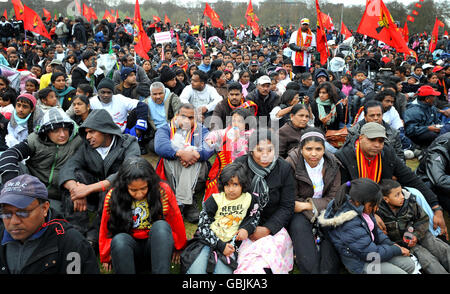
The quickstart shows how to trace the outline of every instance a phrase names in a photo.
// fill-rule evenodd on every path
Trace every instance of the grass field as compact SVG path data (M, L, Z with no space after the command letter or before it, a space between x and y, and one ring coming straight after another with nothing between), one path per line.
M185 224L186 234L188 240L192 237L195 232L197 228L197 224L192 224L186 221L183 223ZM158 161L158 157L154 154L150 153L143 156L156 168L156 165ZM409 167L414 171L417 167L419 163L417 159L412 159L414 160L407 160L406 164ZM179 272L179 265L173 264L172 263L171 273L176 274L180 273ZM294 268L292 272L290 273L294 274L298 274L300 273L296 265L294 263ZM449 218L447 213L445 213L445 218L447 226L449 228L450 224ZM197 202L198 200L199 207L201 207L201 197L197 197ZM210 160L211 164L212 164L215 158L215 156L213 156ZM105 272L102 268L101 270L102 273L106 274L109 272Z

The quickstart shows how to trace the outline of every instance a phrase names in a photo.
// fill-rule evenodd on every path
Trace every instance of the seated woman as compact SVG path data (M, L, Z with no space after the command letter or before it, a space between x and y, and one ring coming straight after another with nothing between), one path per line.
M288 152L299 145L301 134L304 130L308 128L308 122L310 118L310 113L308 107L304 104L297 104L292 107L289 113L290 120L280 128L278 132L279 142L279 153L280 157L285 158L288 156Z
M53 72L51 78L51 84L50 88L55 92L59 102L59 104L64 111L68 110L71 104L72 104L72 100L76 93L76 89L72 87L67 85L66 81L67 77L64 73L58 72Z
M235 163L242 163L248 170L247 174L250 184L249 193L258 195L259 208L255 213L259 214L259 221L254 232L239 246L238 266L234 273L243 273L262 274L267 273L286 274L293 269L293 251L292 242L286 228L294 212L295 196L295 183L292 168L285 160L276 156L277 152L276 148L277 144L276 136L269 130L259 129L250 136L249 148L251 152L236 159Z
M323 82L317 86L312 100L310 103L312 112L315 118L314 126L320 128L325 132L328 130L338 130L344 127L348 113L346 111L346 106L344 106L345 100L339 100L339 97L335 89L334 85L328 82ZM337 149L326 142L326 149L329 151L334 153Z
M217 156L212 167L209 172L206 184L206 190L203 202L207 200L213 193L219 193L218 186L218 180L221 172L225 166L233 162L238 157L248 153L248 140L254 129L249 129L249 125L246 119L253 117L249 110L245 109L235 109L231 114L231 125L224 129L212 131L208 134L205 140L211 148L214 148L217 152Z
M88 97L84 95L76 95L73 100L72 104L74 113L71 117L77 124L79 127L84 122L92 110L90 106L90 102Z
M338 256L329 240L321 234L319 225L316 220L320 213L326 208L328 204L335 196L336 192L340 186L341 180L339 166L337 159L332 153L325 151L325 138L323 133L317 128L310 128L304 131L300 139L300 146L292 150L289 154L286 160L292 167L295 171L296 191L295 211L294 215L291 219L289 227L289 233L292 239L297 265L301 273L314 274L334 274L338 273L340 264Z
M242 92L245 99L249 93L256 89L256 85L255 84L250 82L250 74L248 70L244 70L239 73L239 82L242 86Z
M153 274L169 274L170 266L172 260L179 263L180 250L186 246L186 235L183 220L174 195L168 184L162 182L149 162L142 157L133 157L123 163L118 172L117 179L113 184L113 188L109 191L105 198L100 228L99 244L100 252L100 261L106 270L111 270L111 264L116 274L133 274L142 270L151 269Z

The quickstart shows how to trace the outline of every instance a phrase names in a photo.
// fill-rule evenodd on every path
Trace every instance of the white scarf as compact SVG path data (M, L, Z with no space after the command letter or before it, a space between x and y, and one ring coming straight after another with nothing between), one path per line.
M305 166L308 174L313 184L314 193L313 198L322 198L322 195L324 186L323 179L323 175L322 171L323 171L324 158L322 156L322 158L317 166L313 168L305 161Z

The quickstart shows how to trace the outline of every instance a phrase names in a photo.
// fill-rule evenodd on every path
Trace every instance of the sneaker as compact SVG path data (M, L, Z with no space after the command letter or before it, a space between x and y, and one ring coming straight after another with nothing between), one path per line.
M414 152L411 150L404 150L404 153L405 159L413 159L415 156Z
M199 213L200 213L194 205L185 205L183 210L183 214L186 220L191 223L194 224L198 224L199 218Z

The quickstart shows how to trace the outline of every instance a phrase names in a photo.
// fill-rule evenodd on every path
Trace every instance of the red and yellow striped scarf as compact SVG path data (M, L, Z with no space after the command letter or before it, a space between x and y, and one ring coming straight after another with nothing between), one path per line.
M358 139L355 144L356 152L356 156L359 178L367 178L371 179L377 183L379 183L381 179L382 168L382 164L381 155L379 154L372 160L369 161L360 149L360 143ZM373 161L373 163L370 162Z
M307 33L306 40L303 39L303 37L301 29L300 28L297 32L297 36L296 45L300 47L304 46L307 47L311 46L313 36L312 35L311 29L308 29ZM296 51L295 54L295 65L298 66L303 66L304 64L304 52L302 51Z
M196 122L194 122L194 126L191 130L190 128L189 132L186 134L185 143L190 144L191 144L193 135L197 125L196 126ZM170 128L171 130L170 135L170 139L172 139L175 134L177 130L176 124L175 123L175 119L176 121L177 117L175 117L171 120L170 124Z

